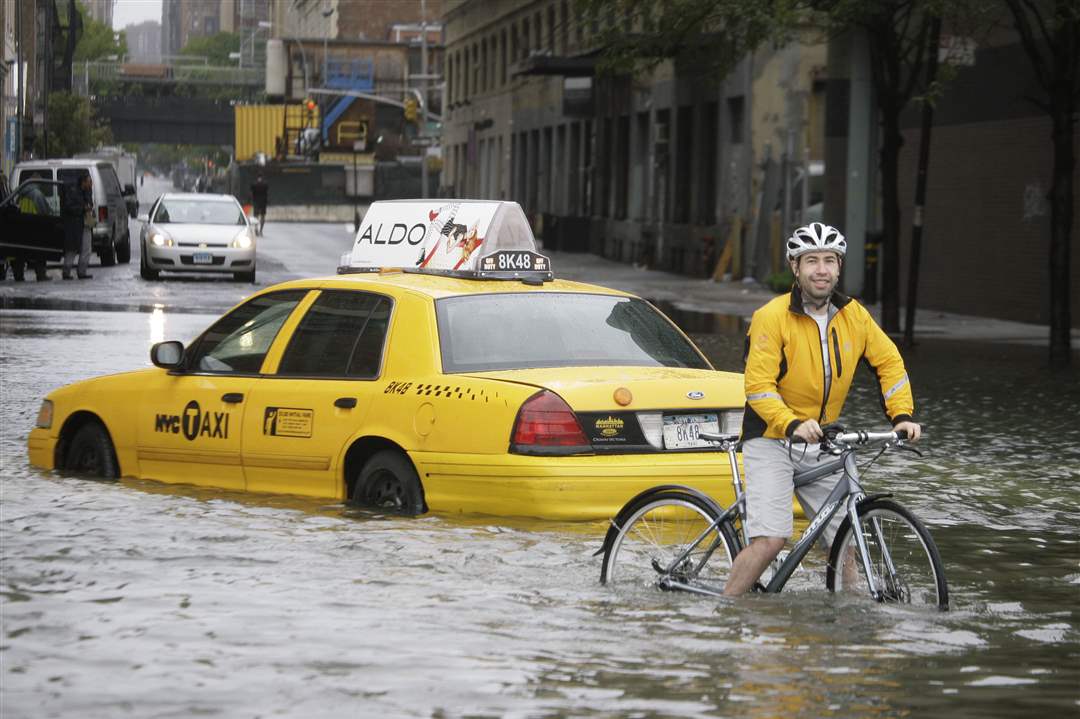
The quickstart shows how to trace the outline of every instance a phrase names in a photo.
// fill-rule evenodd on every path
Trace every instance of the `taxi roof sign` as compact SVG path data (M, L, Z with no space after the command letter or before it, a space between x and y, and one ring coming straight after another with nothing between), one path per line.
M518 252L536 257L536 245L530 225L520 206L516 202L473 200L398 200L373 202L359 228L351 251L343 255L339 272L359 272L390 268L470 277L513 278L542 274L551 279L550 262L518 263L503 261L499 271L492 272L490 261L484 266L480 259L497 253Z

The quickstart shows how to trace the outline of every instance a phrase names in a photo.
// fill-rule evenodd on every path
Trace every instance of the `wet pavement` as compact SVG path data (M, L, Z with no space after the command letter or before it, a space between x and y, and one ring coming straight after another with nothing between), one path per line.
M1078 374L1046 371L1043 346L997 342L960 342L930 335L906 356L925 428L924 457L888 454L866 476L869 491L891 491L929 524L944 558L954 605L948 614L883 607L826 592L818 557L781 595L722 602L653 591L616 594L599 585L598 546L606 526L463 516L386 517L320 500L244 494L132 480L102 483L29 468L24 445L42 396L54 387L101 374L148 366L149 344L166 338L191 339L252 286L205 279L142 281L133 266L100 269L89 283L0 284L0 716L7 717L367 716L414 717L900 717L1070 716L1080 709L1080 426L1071 421L1080 405ZM734 298L716 299L716 290L646 273L596 259L610 284L633 283L672 312L718 367L740 369L743 318L762 302L751 288L731 288ZM351 237L343 226L271 225L259 250L259 285L303 274L330 274ZM879 427L882 421L868 376L859 377L843 420L850 426ZM556 255L555 271L587 268L589 257Z

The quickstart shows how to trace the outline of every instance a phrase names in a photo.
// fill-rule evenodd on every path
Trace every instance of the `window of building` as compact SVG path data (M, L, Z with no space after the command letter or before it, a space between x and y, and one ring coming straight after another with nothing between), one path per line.
M700 224L711 225L716 223L717 166L719 160L717 152L718 142L718 105L715 101L704 104L701 150L699 163L701 178L699 185L701 193L698 205L699 209L699 215L698 220Z
M733 144L741 144L744 140L744 97L742 95L729 97L727 101L728 109L729 142Z
M674 206L673 221L677 223L687 223L690 219L691 189L690 183L693 176L693 159L694 137L693 106L686 105L678 108L676 118L677 125L675 183L673 202Z

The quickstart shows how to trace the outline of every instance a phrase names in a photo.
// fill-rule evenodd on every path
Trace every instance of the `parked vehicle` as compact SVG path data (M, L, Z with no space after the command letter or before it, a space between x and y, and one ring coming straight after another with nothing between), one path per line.
M118 262L129 263L131 251L126 196L134 194L134 187L122 190L115 170L112 164L105 160L89 158L73 159L32 160L16 164L13 173L13 184L17 186L27 179L42 179L68 184L77 182L82 175L90 174L92 185L95 224L91 229L92 250L98 255L103 266L112 266Z
M136 171L137 157L119 147L101 147L93 152L76 154L74 158L83 159L103 159L111 163L114 168L123 191L129 217L134 218L138 215L138 201L136 189L137 183Z
M29 263L39 261L59 261L63 258L64 235L63 223L60 214L60 195L62 183L41 179L32 179L24 182L0 202L0 259L10 259L14 263Z
M232 273L237 281L255 282L256 248L254 227L233 195L198 193L165 193L154 202L140 232L140 274L145 279L157 279L161 271Z
M158 342L150 351L154 367L87 380L48 393L28 442L31 465L111 478L125 476L230 489L324 497L416 515L426 510L567 519L606 519L635 494L655 485L677 482L731 501L731 471L727 454L700 437L701 432L738 432L744 400L742 375L715 370L687 336L649 302L616 290L553 278L549 259L537 253L529 223L515 202L419 200L373 203L337 276L290 281L261 291L221 317L187 347L177 341Z

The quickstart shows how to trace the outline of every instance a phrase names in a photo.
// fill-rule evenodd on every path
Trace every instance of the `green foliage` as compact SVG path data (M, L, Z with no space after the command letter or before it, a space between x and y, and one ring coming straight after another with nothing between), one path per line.
M79 62L101 60L111 56L121 57L127 52L126 39L123 32L115 33L112 28L92 18L81 2L77 2L77 7L82 19L82 33L77 42L74 55L74 61ZM67 13L61 13L66 21Z
M778 294L789 292L794 284L794 276L789 267L784 270L770 274L766 280L766 285L774 292Z
M805 0L668 0L661 2L646 0L575 0L582 25L589 34L591 43L603 48L600 69L609 74L633 73L651 70L664 60L673 59L682 72L725 75L750 51L767 41L782 43L791 38L805 12Z
M56 92L49 95L47 131L49 140L48 153L49 157L69 157L79 152L89 151L102 144L111 144L112 136L110 126L98 122L93 108L88 98L66 92ZM35 150L44 155L43 138L39 137L37 141L39 145Z
M210 65L236 65L236 61L229 58L229 54L240 52L240 35L233 33L220 32L213 36L192 38L185 47L180 50L181 55L196 57L206 57Z

